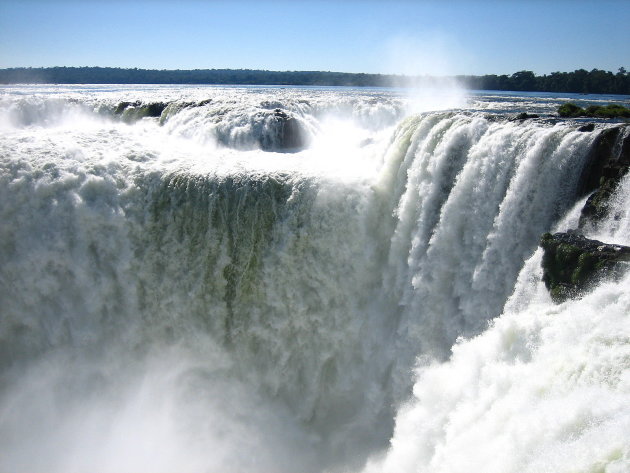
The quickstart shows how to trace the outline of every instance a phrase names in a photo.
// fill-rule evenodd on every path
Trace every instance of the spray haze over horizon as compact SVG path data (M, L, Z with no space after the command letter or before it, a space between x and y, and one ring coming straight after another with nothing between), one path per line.
M599 104L606 97L533 94L465 94L455 86L409 95L394 89L160 86L6 86L0 99L0 330L0 473L266 472L589 472L620 473L630 471L629 280L605 281L582 298L554 305L541 282L539 239L543 232L573 228L579 215L580 179L599 133L618 125L599 123L593 132L579 132L580 121L508 119L523 111L547 115L569 99ZM613 211L589 237L628 245L628 177L612 199Z
M185 0L175 3L162 1L114 2L53 0L16 2L1 0L0 8L0 67L73 66L95 65L155 69L239 68L304 71L324 70L389 74L400 74L408 70L421 74L439 74L446 69L455 74L508 74L525 69L541 74L579 69L616 71L619 66L629 67L623 45L630 43L630 33L626 27L630 16L630 6L623 0L537 2L518 0L503 2L482 0L449 2L396 0L385 2L366 1L328 2L305 0L299 2L271 1L205 2ZM548 38L554 39L552 48Z

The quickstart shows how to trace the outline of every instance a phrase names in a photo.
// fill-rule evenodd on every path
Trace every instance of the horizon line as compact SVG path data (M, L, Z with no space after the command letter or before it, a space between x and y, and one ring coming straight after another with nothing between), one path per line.
M537 73L528 69L523 69L510 73L492 73L476 74L462 73L438 75L432 74L409 74L390 72L354 72L323 70L278 70L246 68L231 68L219 67L205 68L171 69L145 68L117 66L58 66L13 66L0 68L0 71L23 69L56 69L60 68L69 69L83 69L87 68L96 69L108 69L129 70L146 71L167 72L208 71L245 71L258 72L281 73L319 73L380 76L411 77L443 78L462 77L507 76L509 77L520 72L530 72L539 77L557 73L573 73L579 71L584 71L588 72L597 71L609 72L615 74L615 72L610 70L595 68L590 69L580 68L569 71L555 71L547 73ZM625 70L625 66L620 66L617 71Z

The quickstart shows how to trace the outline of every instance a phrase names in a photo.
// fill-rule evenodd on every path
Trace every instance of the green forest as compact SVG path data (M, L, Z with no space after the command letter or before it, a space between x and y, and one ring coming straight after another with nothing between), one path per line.
M386 87L408 87L434 83L442 79L425 76L412 76L314 71L276 71L237 69L154 70L132 68L88 67L53 67L49 68L14 68L0 69L0 84L201 84L268 85ZM616 73L597 69L589 71L581 69L570 72L555 72L543 75L537 75L531 71L519 71L509 75L458 76L450 77L468 89L483 90L615 94L630 95L630 74L621 66Z

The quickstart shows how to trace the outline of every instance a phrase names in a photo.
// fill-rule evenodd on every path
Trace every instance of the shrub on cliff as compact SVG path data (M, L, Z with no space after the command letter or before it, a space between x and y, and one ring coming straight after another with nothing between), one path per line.
M599 118L630 118L630 109L617 104L610 104L605 106L593 105L584 109L571 102L569 102L562 105L558 108L558 113L561 117L570 118L582 117Z
M561 117L570 118L584 116L584 109L574 104L569 102L562 105L558 108L558 113Z
M587 108L586 112L590 117L605 118L630 118L630 109L617 104L610 104L605 106L592 106Z

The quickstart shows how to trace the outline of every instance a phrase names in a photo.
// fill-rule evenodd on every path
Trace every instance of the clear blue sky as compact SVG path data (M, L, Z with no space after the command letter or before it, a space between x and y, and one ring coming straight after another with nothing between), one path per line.
M67 0L0 0L0 67L38 66L104 66L172 69L215 68L243 68L277 70L327 70L334 71L447 75L462 74L510 73L526 69L538 74L596 68L615 71L622 65L630 70L630 0L444 1L321 1L305 0L281 1L218 1L184 0L177 1Z

